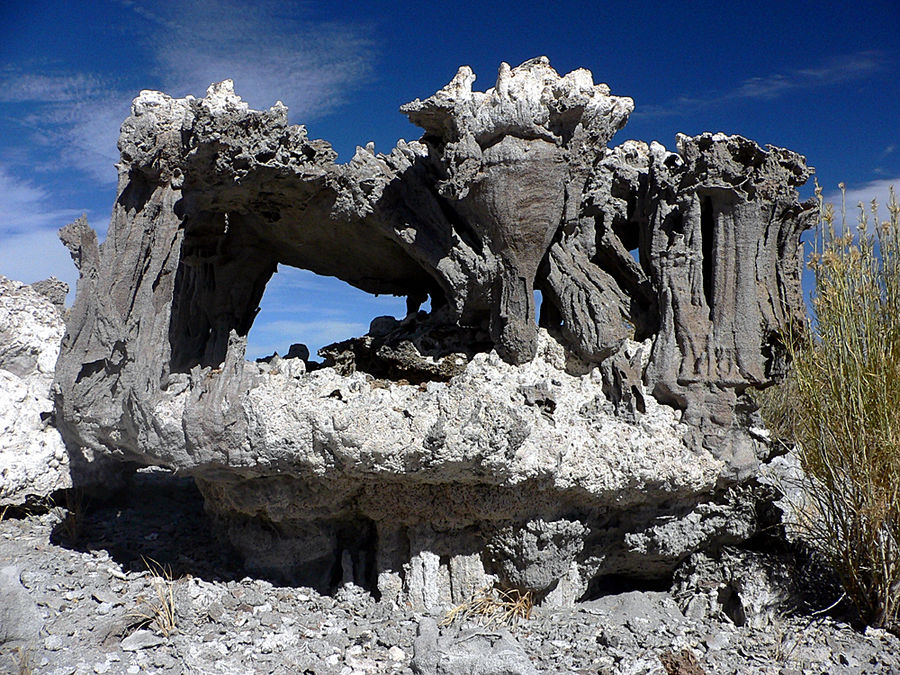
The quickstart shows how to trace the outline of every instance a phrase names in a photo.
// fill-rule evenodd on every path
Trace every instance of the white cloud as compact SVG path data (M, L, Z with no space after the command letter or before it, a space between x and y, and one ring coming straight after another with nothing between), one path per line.
M57 230L80 215L78 211L71 209L57 209L49 205L51 198L47 191L28 182L12 177L4 167L0 165L0 274L27 283L55 276L70 284L70 289L74 289L77 272L65 248L57 237Z
M714 91L702 96L682 96L666 104L641 106L634 114L649 117L660 117L683 114L723 103L745 100L772 100L790 92L836 85L864 78L884 70L888 64L888 60L882 53L875 51L866 51L834 59L817 67L793 70L786 73L772 73L764 77L753 77L745 80L732 89L724 91Z
M859 206L861 202L868 217L870 226L874 224L871 209L872 199L876 200L878 207L878 219L881 223L890 217L888 209L890 190L892 186L900 204L900 176L890 179L871 181L861 185L847 185L844 200L847 225L855 229L859 221L860 210ZM824 202L833 204L838 222L841 218L842 198L841 190L835 190L824 195Z
M36 186L29 182L15 178L4 167L0 165L0 237L5 238L14 235L26 234L36 229L52 227L59 228L79 215L77 211L70 209L57 209L47 205L51 200L49 193L43 188Z

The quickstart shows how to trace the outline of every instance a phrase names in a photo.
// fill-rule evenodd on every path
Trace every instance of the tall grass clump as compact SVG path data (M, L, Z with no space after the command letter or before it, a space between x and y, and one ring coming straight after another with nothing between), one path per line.
M816 186L820 214L810 266L815 273L815 287L811 300L814 317L804 331L794 331L786 340L792 361L791 373L779 392L763 397L763 414L775 433L793 442L805 476L800 487L802 512L794 515L799 533L832 567L846 594L867 624L898 630L900 610L900 209L892 187L888 206L889 218L880 222L874 199L868 212L861 202L856 232L846 223L846 206L842 204L839 224L832 205L823 203L820 187Z

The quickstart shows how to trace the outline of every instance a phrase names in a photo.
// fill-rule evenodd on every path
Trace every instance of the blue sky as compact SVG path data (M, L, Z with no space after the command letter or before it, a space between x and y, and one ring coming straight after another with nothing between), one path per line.
M585 66L615 94L633 97L637 110L612 145L631 139L658 140L672 149L676 132L725 131L805 153L828 194L843 180L851 191L850 203L877 196L884 202L888 184L900 185L900 11L896 1L831 4L796 2L556 2L278 2L101 0L87 3L57 2L0 3L0 273L28 282L54 274L74 285L76 272L54 232L83 212L102 236L106 229L115 193L118 127L128 113L130 101L141 89L159 89L174 95L202 95L211 82L232 77L237 92L254 107L268 107L279 99L289 106L291 122L307 124L311 136L328 139L345 161L358 145L375 140L377 150L388 152L398 138L417 139L421 133L396 111L402 103L429 95L448 82L462 63L473 67L480 90L492 86L501 60L514 65L543 54L561 74ZM257 356L302 340L314 349L329 341L364 333L372 316L403 313L402 298L371 298L335 280L282 269L268 287L247 356Z

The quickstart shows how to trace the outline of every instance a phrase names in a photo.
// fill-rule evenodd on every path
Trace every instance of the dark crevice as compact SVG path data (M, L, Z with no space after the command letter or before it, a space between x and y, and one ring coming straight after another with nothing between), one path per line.
M330 588L337 588L342 585L351 582L371 592L376 600L380 597L377 586L376 550L377 546L377 531L374 522L367 518L361 517L357 520L349 520L339 527L336 536L336 549L334 553L334 563L331 574Z
M539 326L548 330L557 330L561 328L563 324L563 320L561 312L558 306L552 299L553 295L549 293L542 292L542 299L537 322Z
M773 331L769 331L766 335L761 347L761 352L765 359L765 374L766 378L779 381L785 378L789 369L791 361L790 351L784 343L780 333Z
M124 208L130 210L137 212L142 210L152 196L154 191L154 187L147 179L144 174L134 169L129 171L129 179L127 185L117 199L117 203ZM126 157L123 153L123 161Z
M195 365L216 367L224 361L230 332L234 330L240 336L246 336L255 320L266 285L276 269L275 257L259 245L244 222L233 222L228 226L224 214L209 213L194 219L188 224L182 245L181 260L175 277L169 335L171 349L170 372L187 372Z
M461 240L480 256L483 252L484 248L484 244L482 240L469 223L457 213L444 197L443 197L434 189L433 194L442 214L450 224Z
M89 378L103 370L106 364L106 359L100 359L83 365L78 374L75 381L76 384L86 378Z
M703 283L704 293L711 321L713 317L714 295L713 277L714 273L715 231L715 216L711 197L702 197L701 204L701 242Z
M662 592L669 591L672 585L672 574L656 578L642 578L631 575L617 574L598 576L591 579L585 592L578 602L589 602L608 595L615 595L623 593L636 591L643 592Z

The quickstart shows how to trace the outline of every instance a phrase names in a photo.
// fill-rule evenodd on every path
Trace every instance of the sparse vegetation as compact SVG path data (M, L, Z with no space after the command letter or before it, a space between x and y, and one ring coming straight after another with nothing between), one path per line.
M448 611L440 622L440 626L446 626L469 619L474 620L486 626L508 626L515 625L520 620L530 618L533 607L533 597L530 591L523 593L515 589L508 590L485 588L475 593L470 599Z
M842 204L839 222L832 205L823 202L819 187L820 219L810 265L816 277L812 302L814 318L805 329L786 336L793 367L784 385L762 395L763 413L770 427L781 437L793 442L805 475L800 492L804 509L796 518L800 535L830 563L864 622L897 631L900 611L900 388L900 208L892 188L888 205L889 219L880 221L875 201L868 210L860 203L857 231L847 226L846 209Z
M31 656L29 652L26 648L20 646L15 649L13 656L14 671L18 675L30 675L34 672L33 670Z
M73 544L78 542L83 534L85 513L88 505L83 491L77 488L71 488L64 491L64 504L58 504L54 499L53 504L60 511L61 519L58 527L59 532L66 541Z
M153 596L149 598L142 596L138 597L139 609L132 614L137 620L136 628L150 627L154 628L164 637L169 637L176 629L176 608L174 591L175 583L171 569L152 559L144 558L144 563L151 575L151 582L153 589Z

